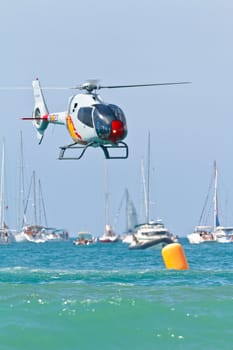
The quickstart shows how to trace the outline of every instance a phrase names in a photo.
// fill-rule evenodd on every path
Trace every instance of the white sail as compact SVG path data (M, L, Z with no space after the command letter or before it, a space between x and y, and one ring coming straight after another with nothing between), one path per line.
M133 229L134 231L136 225L138 224L137 215L136 209L132 200L129 195L128 189L125 190L126 200L126 232L133 232Z

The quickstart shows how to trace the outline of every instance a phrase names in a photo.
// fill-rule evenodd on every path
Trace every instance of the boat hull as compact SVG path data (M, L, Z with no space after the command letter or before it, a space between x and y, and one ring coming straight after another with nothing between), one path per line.
M113 237L115 238L100 238L97 240L101 243L115 243L119 241L118 237Z
M141 242L133 243L127 247L131 250L135 250L142 249L140 250L151 248L159 247L163 247L168 244L174 243L175 242L171 239L166 237L162 238L159 238L144 242Z

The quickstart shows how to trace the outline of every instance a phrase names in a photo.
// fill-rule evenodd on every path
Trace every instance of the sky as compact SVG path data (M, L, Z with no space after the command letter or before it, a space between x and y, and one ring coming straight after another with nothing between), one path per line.
M233 50L232 46L233 28L233 3L229 0L146 0L142 1L124 0L113 1L105 0L94 1L64 0L24 0L19 2L10 0L0 3L0 32L1 42L0 87L30 86L33 79L39 78L42 86L63 86L72 87L91 79L99 79L103 85L189 81L193 84L184 85L114 90L101 90L101 97L107 102L119 105L127 117L129 156L127 160L105 160L101 149L89 149L80 161L58 161L59 147L71 141L65 126L49 126L41 146L37 141L36 132L30 121L22 121L20 117L31 116L34 104L32 90L0 90L1 112L0 142L5 142L5 196L8 226L16 229L18 212L20 151L20 131L23 137L25 186L26 194L33 170L42 185L48 225L66 228L73 237L78 231L87 230L98 236L103 233L105 222L105 167L107 163L109 190L109 213L111 223L120 235L126 229L125 207L120 205L126 187L135 205L140 221L144 221L141 161L147 162L147 141L149 132L151 138L150 215L153 220L161 219L172 232L182 237L191 232L199 221L213 171L213 163L216 159L224 192L222 220L223 225L233 225L233 188L232 184L233 164L232 160L233 102L232 80L233 76ZM70 91L54 91L44 91L49 112L66 111Z

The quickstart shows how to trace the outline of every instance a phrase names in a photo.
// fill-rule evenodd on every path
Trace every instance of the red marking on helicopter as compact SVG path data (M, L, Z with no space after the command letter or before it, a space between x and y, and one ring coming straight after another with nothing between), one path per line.
M47 121L48 121L49 117L49 114L47 114L43 116L42 115L41 119Z
M119 120L113 120L111 124L111 132L109 138L109 140L115 143L117 143L117 141L122 140L124 136L124 124Z

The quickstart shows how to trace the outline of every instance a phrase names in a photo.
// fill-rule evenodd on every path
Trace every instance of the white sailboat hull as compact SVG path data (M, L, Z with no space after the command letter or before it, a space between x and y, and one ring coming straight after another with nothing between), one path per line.
M196 244L207 243L211 243L216 242L216 241L213 236L214 235L209 234L205 236L203 236L199 233L197 232L193 232L195 233L188 234L187 237L189 241L190 244Z

